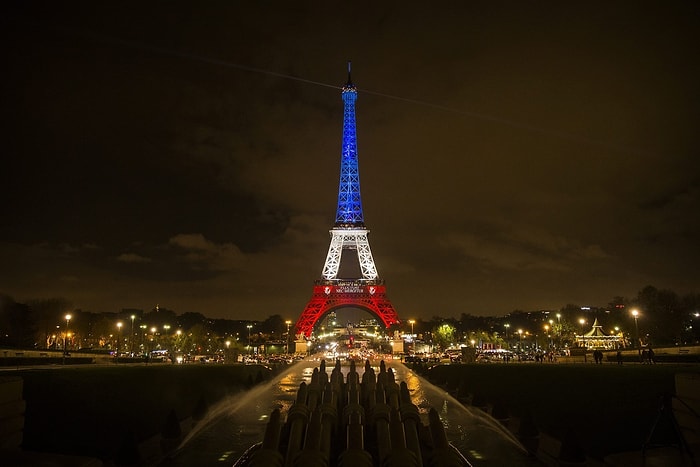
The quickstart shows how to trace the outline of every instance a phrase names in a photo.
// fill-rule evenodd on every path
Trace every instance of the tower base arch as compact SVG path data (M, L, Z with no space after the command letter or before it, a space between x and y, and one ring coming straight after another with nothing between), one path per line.
M400 323L398 315L386 294L386 286L380 281L373 283L351 281L347 282L329 281L317 281L314 287L312 297L301 314L295 326L295 336L309 338L318 320L328 312L342 306L355 306L366 310L377 317L388 329L391 325Z

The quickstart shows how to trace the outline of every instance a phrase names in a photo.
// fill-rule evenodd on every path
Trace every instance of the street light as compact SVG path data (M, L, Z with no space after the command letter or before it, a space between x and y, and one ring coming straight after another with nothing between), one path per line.
M72 317L69 313L65 315L66 323L66 329L64 333L63 352L63 364L65 364L65 358L67 354L66 347L69 325L70 321Z
M411 341L413 344L413 351L415 352L414 330L415 319L410 319L409 322L411 326Z
M290 326L292 322L291 320L286 320L285 323L287 326L287 333L286 344L285 353L288 354L289 354L289 341L290 335L289 337Z
M556 315L558 323L558 347L561 348L561 333L562 329L561 324L561 315L562 314L558 313Z
M129 350L132 357L133 357L133 343L134 329L134 325L135 315L132 314L130 318L131 318L131 333L129 339Z
M635 342L636 340L635 346L638 350L638 354L641 362L641 352L639 339L638 320L639 311L636 309L631 310L631 312L633 316L635 321Z
M163 333L165 336L165 342L168 352L170 352L171 342L171 337L169 334L170 325L164 323L163 327L164 331Z
M518 329L519 341L519 351L522 352L522 335L523 331L522 329Z
M143 352L145 351L144 340L144 336L146 332L147 326L148 325L142 324L140 326L141 332L140 351Z
M585 364L587 362L586 349L584 333L584 329L585 319L581 318L580 317L579 322L581 326L581 345L583 346L583 350L584 362Z
M248 345L249 353L251 353L251 330L253 326L250 324L249 324L246 326L248 330Z
M120 321L121 322L117 322L118 334L117 346L116 351L116 362L118 363L120 348L121 335L121 331L123 323Z
M66 314L65 317L66 323L66 330L64 333L64 343L63 347L64 349L64 354L66 351L66 340L67 334L69 330L69 324L72 317L70 314Z

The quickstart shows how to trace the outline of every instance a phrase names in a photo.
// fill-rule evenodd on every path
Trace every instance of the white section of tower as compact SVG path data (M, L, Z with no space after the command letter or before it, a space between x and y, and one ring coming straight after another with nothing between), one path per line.
M363 280L376 280L378 275L368 240L369 229L339 229L335 228L329 231L332 237L323 270L322 275L325 280L336 280L340 266L342 251L344 249L353 249L357 250Z

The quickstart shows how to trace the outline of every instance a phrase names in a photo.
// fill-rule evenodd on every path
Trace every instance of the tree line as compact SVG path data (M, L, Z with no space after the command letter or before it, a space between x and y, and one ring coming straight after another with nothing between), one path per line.
M280 315L274 314L262 320L211 319L198 312L177 313L159 305L148 311L124 309L119 312L95 312L72 309L70 301L61 298L41 299L20 303L8 296L0 294L0 346L20 348L47 348L67 336L72 348L125 346L143 348L177 341L188 348L211 352L225 347L243 349L248 345L257 345L271 341L284 342L294 339L293 330ZM446 317L435 314L431 319L415 318L413 325L408 324L409 317L402 317L402 322L388 331L413 332L421 339L432 339L446 345L451 341L508 342L522 337L519 330L538 341L540 346L556 340L561 344L570 341L574 335L587 332L596 321L607 334L619 332L631 339L638 337L642 343L658 345L691 345L700 342L700 293L680 295L673 291L649 285L640 290L635 297L628 298L617 296L604 306L590 307L568 304L557 310L513 311L501 316L482 316L465 312L455 317ZM636 322L631 312L634 308L638 311ZM68 313L71 320L64 319Z

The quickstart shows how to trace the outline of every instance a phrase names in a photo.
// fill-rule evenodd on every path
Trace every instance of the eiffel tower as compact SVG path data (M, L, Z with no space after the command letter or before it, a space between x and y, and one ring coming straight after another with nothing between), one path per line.
M357 152L355 106L358 91L351 79L351 66L348 62L348 81L342 89L342 97L344 104L344 118L339 190L335 224L330 231L331 239L321 278L315 281L312 296L295 324L295 336L308 338L318 320L328 313L340 308L351 306L365 310L378 317L387 328L400 321L393 306L387 297L384 281L379 277L371 251L368 239L369 230L365 227L360 191L359 170Z

